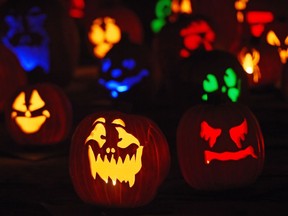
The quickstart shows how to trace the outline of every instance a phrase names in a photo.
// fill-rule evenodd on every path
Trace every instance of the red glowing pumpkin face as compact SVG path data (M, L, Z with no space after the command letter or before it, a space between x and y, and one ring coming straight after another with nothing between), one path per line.
M264 159L264 144L261 131L257 121L249 109L238 104L223 104L216 106L212 105L204 106L196 106L190 109L183 115L178 127L177 134L177 139L178 157L183 176L189 185L197 189L210 190L214 190L225 189L243 186L254 182L262 170Z
M170 159L168 145L164 136L158 127L150 120L144 117L109 111L111 112L101 112L93 114L85 118L79 125L74 133L70 153L70 173L74 187L80 198L86 202L100 205L122 207L130 207L141 206L152 200L159 186L166 176L170 165Z
M7 105L7 109L5 110L5 114L7 127L11 136L18 144L27 145L47 145L59 143L65 139L70 131L72 120L72 111L70 102L62 90L56 86L49 84L38 84L31 86L26 86L18 90L17 95L13 97L11 103Z

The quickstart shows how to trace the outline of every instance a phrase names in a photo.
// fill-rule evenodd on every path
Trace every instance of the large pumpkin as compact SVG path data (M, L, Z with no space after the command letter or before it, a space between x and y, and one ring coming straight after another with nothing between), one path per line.
M66 139L70 131L72 124L72 107L68 98L62 89L54 84L46 83L25 86L19 89L15 95L7 105L5 111L5 120L6 126L10 135L18 145L36 145L40 146L60 143Z
M0 89L1 87L0 94L0 111L3 112L5 104L13 95L17 90L19 88L27 84L27 77L16 56L7 48L4 45L0 44Z
M8 0L0 6L0 41L13 52L18 58L21 65L27 73L30 82L48 81L61 85L65 85L70 82L78 62L79 48L79 38L76 26L72 19L69 16L65 8L56 0Z
M168 173L170 164L170 158L167 140L155 123L143 116L122 113L117 111L105 111L92 114L83 119L76 129L73 136L70 151L70 171L72 182L77 193L83 201L94 204L112 207L134 207L144 205L152 200L156 194L158 188Z
M182 174L185 180L191 187L201 190L218 190L234 188L245 186L254 182L260 174L263 168L264 160L264 143L261 130L257 120L250 109L238 103L229 103L231 104L211 105L198 105L190 108L183 115L179 123L177 131L177 141L178 159Z

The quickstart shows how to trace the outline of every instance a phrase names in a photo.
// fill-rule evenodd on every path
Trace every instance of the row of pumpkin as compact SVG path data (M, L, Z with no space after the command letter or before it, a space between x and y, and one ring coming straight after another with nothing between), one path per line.
M37 83L39 84L21 87L15 96L11 97L5 107L5 122L7 130L17 145L26 146L43 146L58 144L67 139L70 141L69 167L72 182L77 193L84 202L111 207L133 207L145 205L153 200L159 188L169 173L171 160L170 148L174 148L159 126L151 118L138 114L130 114L114 110L104 110L95 112L84 117L77 126L71 137L69 137L72 126L73 109L69 100L62 88L50 83ZM238 103L227 102L216 104L200 104L192 106L183 113L177 127L176 138L176 145L179 165L185 181L193 188L200 190L222 190L241 187L254 183L263 169L265 154L262 132L257 120L248 107Z

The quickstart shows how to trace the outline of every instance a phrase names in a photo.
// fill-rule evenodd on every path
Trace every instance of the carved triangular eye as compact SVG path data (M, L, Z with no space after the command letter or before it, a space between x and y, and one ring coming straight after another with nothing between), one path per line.
M204 122L201 122L201 126L200 135L204 140L209 142L210 149L211 148L215 145L217 139L220 135L222 131L220 128L214 128L209 125L206 121L202 121Z
M280 40L279 40L274 31L270 30L267 34L266 39L268 44L272 45L273 46L278 46L278 48L281 44Z
M229 133L231 138L236 145L239 149L242 148L242 143L240 142L245 140L245 135L246 135L248 131L248 128L247 123L245 118L244 120L241 124L234 127L229 130Z
M27 107L25 103L25 93L23 92L21 92L16 98L13 103L12 106L13 109L21 112L25 112L27 111Z
M39 109L45 106L45 103L40 96L37 90L33 90L30 98L30 102L29 109L30 111L34 111Z

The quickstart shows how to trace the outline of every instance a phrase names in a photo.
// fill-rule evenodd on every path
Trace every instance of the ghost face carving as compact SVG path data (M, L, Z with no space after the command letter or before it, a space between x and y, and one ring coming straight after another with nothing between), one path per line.
M22 92L17 96L12 105L13 110L14 110L11 114L11 118L15 120L16 123L23 132L28 134L37 132L45 122L48 117L49 119L50 115L50 114L48 110L43 107L45 107L45 103L41 97L40 96L37 90L34 89L31 94L30 99L28 99L29 97L25 95L25 92ZM34 115L34 113L39 113L39 109L40 111L40 115Z
M242 186L250 183L256 180L257 175L262 171L264 156L264 143L261 131L257 121L254 116L248 108L236 103L228 103L230 104L212 105L199 105L189 109L181 118L177 131L177 141L178 155L181 168L184 177L191 186L199 189L212 190L224 189Z
M105 118L98 118L93 124L94 128L90 134L86 139L85 144L92 143L88 141L94 141L99 145L94 145L90 144L88 150L88 154L91 172L94 179L98 176L107 183L111 180L113 185L116 185L117 180L122 183L123 182L128 182L130 188L135 184L135 176L140 170L142 166L142 156L143 146L141 146L139 140L133 135L125 130L125 123L120 119L116 119L111 122L109 126L109 122L106 122ZM106 127L115 127L115 130L106 130Z

